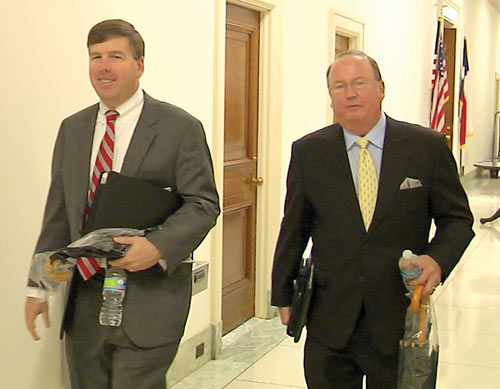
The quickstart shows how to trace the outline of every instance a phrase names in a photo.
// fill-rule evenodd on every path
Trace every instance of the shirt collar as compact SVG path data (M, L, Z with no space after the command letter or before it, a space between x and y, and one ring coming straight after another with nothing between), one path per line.
M119 117L121 121L126 121L128 112L129 113L140 105L142 105L144 101L144 93L142 89L138 88L136 92L126 101L115 109L120 115ZM109 109L101 100L99 103L99 111L98 115L101 120L105 120L105 114Z
M378 148L383 149L384 140L385 136L386 124L386 116L383 111L378 121L375 125L364 137L369 140L369 142ZM352 148L356 141L360 136L354 134L344 128L343 127L344 139L345 137L346 148L348 151Z

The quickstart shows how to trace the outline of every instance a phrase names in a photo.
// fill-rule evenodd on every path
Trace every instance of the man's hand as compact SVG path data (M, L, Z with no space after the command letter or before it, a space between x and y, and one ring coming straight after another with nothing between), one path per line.
M27 328L34 340L39 340L40 338L36 330L35 322L37 317L41 312L43 319L46 328L50 328L50 323L48 309L48 302L35 297L27 297L25 307L25 317Z
M442 271L439 265L433 258L428 255L419 255L419 261L422 272L420 276L413 280L408 283L414 285L422 284L425 285L423 290L422 295L429 295L433 293L437 286L441 283L442 275Z
M109 261L109 265L118 266L130 272L134 272L147 269L153 266L162 258L162 254L155 245L150 242L144 237L115 237L114 241L121 244L125 244L131 246L125 256L119 259L113 261Z
M279 312L281 321L283 325L287 326L289 322L291 314L291 307L280 307L278 308Z

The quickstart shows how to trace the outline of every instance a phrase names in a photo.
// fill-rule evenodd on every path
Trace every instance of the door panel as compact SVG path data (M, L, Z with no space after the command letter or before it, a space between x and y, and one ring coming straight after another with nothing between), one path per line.
M228 53L226 60L226 85L230 86L225 90L225 121L226 125L224 154L226 162L227 161L248 157L248 147L252 147L249 131L253 130L249 127L247 111L248 98L247 83L246 77L248 76L247 66L249 47L249 34L236 31L228 30L226 40L226 53ZM236 70L228 72L227 69Z
M234 290L252 281L252 267L247 266L245 259L251 245L245 238L247 235L247 228L252 212L251 206L247 208L240 208L232 212L228 211L226 215L225 221L228 227L226 237L232 243L225 246L224 254L235 259L235 260L228 262L224 268L223 275L224 281L223 288L227 290Z

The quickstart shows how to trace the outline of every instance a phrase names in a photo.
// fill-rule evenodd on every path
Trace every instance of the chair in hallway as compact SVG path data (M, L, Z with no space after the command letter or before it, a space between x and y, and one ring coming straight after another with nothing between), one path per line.
M493 221L499 218L500 216L500 207L492 216L484 218L480 218L480 222L481 224L485 224L485 223Z

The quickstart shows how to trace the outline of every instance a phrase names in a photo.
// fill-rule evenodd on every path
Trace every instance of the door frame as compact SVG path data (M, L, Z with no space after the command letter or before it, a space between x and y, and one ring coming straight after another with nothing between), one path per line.
M452 153L456 159L457 167L460 171L461 167L459 165L460 158L459 131L458 125L459 121L458 115L459 109L459 87L460 83L462 60L464 30L460 6L453 0L439 0L437 6L437 16L443 16L443 20L449 23L451 28L456 29L455 56L455 75L453 80L452 80L455 86L454 93L454 102L452 111L453 119L453 125L452 132L453 136L451 148ZM453 11L452 14L443 14L443 8L447 8Z
M275 69L281 69L282 63L281 46L282 48L281 10L274 2L255 0L229 0L230 3L259 11L261 15L260 24L258 135L258 148L259 162L257 168L257 177L264 177L264 183L257 191L255 295L255 316L261 318L271 318L277 313L270 305L271 272L273 255L281 217L281 209L280 204L282 180L281 175L282 168L281 135L282 121L281 117L282 107L281 101L282 81L280 77L270 77L270 73L281 74ZM219 193L223 193L224 139L225 34L226 28L226 0L215 0L214 51L214 95L213 138L212 151L216 181ZM222 225L223 221L220 217L212 237L212 259L210 280L211 292L210 300L211 310L211 325L216 328L215 333L216 338L222 335Z

